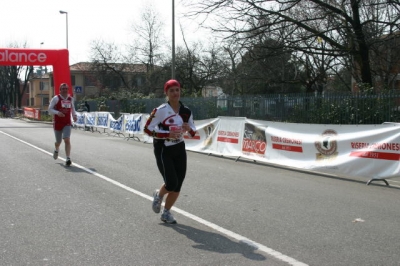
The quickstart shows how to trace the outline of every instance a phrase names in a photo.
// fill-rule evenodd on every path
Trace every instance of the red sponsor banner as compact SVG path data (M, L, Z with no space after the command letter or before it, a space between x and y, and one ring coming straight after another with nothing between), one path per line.
M398 161L400 160L400 154L394 153L383 152L371 151L357 151L355 152L351 152L350 155L352 157L366 158L373 159L387 160Z
M40 114L40 110L39 109L29 108L25 107L24 110L24 116L30 118L38 120L42 119L41 118Z
M58 50L52 49L38 49L16 48L0 48L0 65L11 66L27 66L25 65L34 66L43 66L52 65L53 67L54 94L56 95L59 94L59 87L61 83L65 83L69 84L69 94L73 96L73 92L71 84L71 79L69 63L69 53L67 49L62 49Z
M237 138L221 137L220 135L217 139L218 142L224 142L238 144L239 140Z
M272 144L272 148L278 150L283 150L291 152L298 152L302 153L303 151L302 147L300 146L285 145L281 144Z

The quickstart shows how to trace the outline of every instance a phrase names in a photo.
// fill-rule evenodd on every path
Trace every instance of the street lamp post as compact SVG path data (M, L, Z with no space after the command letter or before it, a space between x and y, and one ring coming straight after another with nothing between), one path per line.
M42 65L41 67L40 65L40 77L39 88L41 99L41 110L40 108L41 112L43 108L43 91L44 87L42 83L43 69ZM40 48L42 48L42 45L45 43L43 42L40 43Z
M172 0L172 60L171 73L172 79L175 79L175 15L174 0Z
M66 47L68 50L68 12L60 10L60 12L59 10L60 14L65 14L66 16Z

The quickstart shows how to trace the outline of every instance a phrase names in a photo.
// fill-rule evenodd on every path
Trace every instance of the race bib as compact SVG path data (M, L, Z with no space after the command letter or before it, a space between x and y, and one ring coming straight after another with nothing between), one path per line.
M70 100L62 100L61 103L61 107L64 108L71 108L72 104Z

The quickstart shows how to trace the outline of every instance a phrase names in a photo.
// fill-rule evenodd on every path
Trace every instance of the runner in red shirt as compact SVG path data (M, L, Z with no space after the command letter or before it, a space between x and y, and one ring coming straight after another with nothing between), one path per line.
M50 103L48 110L50 114L54 115L53 120L53 126L56 140L55 145L55 149L53 153L53 158L56 159L58 158L59 148L63 139L64 140L66 157L66 165L69 166L72 164L70 157L71 147L70 139L72 122L71 117L75 123L77 118L77 116L74 105L74 98L68 94L69 86L65 83L60 84L60 94L53 97Z

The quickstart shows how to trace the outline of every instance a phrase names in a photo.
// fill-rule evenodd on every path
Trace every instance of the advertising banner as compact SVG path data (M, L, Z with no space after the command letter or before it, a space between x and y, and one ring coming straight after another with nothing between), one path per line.
M84 115L85 113L85 125L88 126L92 127L95 126L96 118L96 114L94 113L89 113L85 112Z
M206 153L213 153L216 149L216 132L218 128L220 118L214 118L216 119L211 119L196 121L196 127L197 131L194 137L190 137L185 134L184 136L187 150L188 149L199 151Z
M123 131L123 125L124 115L122 115L116 120L112 118L110 120L110 130L117 133L122 133Z
M217 134L216 139L217 144L215 153L220 154L230 154L230 156L239 156L242 154L241 151L244 129L245 118L237 117L220 117L220 119L216 133Z
M123 118L124 124L124 132L130 134L136 134L143 133L143 126L145 125L142 125L142 114L124 114L124 120Z
M219 117L211 119L195 121L197 130L195 136L184 135L187 150L204 153L250 159L287 167L341 176L367 177L371 179L378 179L399 176L400 172L400 124L394 123L386 123L379 125L325 125L285 123L265 121L236 117ZM138 134L145 143L152 143L152 138L142 133L149 114L122 114L116 121L109 112L78 113L78 120L76 124L80 126L86 125L107 128L116 133L122 133L135 134L139 141Z
M34 119L39 120L41 119L40 112L40 110L38 109L33 108L29 108L25 107L24 110L24 116L30 118Z
M72 123L74 124L74 125L78 127L84 127L85 125L85 113L81 112L76 112L77 116L77 121Z
M111 114L107 112L96 112L95 115L95 127L100 128L109 128L111 118L112 118Z

